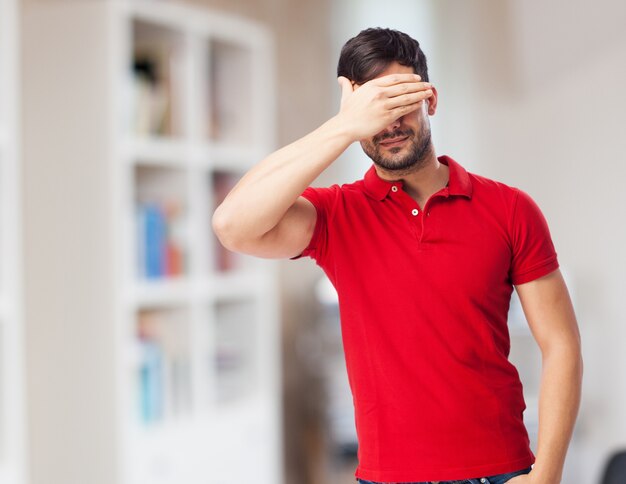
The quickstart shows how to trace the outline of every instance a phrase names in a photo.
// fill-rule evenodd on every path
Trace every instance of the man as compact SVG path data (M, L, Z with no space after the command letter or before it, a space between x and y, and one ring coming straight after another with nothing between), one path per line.
M268 258L312 257L337 288L348 376L354 400L360 462L355 475L361 483L449 482L531 484L561 483L563 464L579 404L582 367L577 323L546 222L536 203L523 191L469 172L451 158L435 155L428 118L437 111L437 89L428 82L426 59L417 42L404 33L387 29L366 29L344 45L337 68L342 95L340 112L313 132L268 156L243 176L214 214L213 225L222 243L231 250ZM518 374L508 360L509 338L506 319L513 286L517 290L527 319L543 355L538 448L535 460L521 416L525 406ZM361 181L315 189L309 184L356 140L374 163Z

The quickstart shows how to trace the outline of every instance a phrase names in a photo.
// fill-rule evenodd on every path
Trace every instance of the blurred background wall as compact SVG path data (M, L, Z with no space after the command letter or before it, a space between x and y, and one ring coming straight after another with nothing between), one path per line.
M562 267L567 272L582 333L585 363L584 400L566 468L566 484L596 483L611 451L626 446L626 359L622 347L626 337L626 279L626 206L619 188L626 180L625 132L626 92L626 3L607 0L593 2L555 0L551 2L512 0L390 0L384 3L371 0L187 0L192 3L258 20L270 26L275 35L277 55L278 146L285 145L315 128L338 111L339 93L335 78L335 68L340 46L364 27L383 26L404 30L421 41L429 61L432 81L439 90L439 109L432 121L434 142L439 154L449 154L473 172L520 187L537 200L549 222ZM331 483L326 442L323 381L306 354L312 347L301 344L302 335L312 331L320 312L313 290L322 273L310 260L279 261L282 295L285 467L286 483ZM361 177L370 163L355 145L314 184L321 185L351 181ZM351 468L339 480L350 483Z

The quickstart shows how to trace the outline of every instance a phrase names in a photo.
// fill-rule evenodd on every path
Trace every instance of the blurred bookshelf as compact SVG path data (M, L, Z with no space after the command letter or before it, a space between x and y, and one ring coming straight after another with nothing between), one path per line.
M221 246L211 229L211 213L242 174L274 148L273 43L268 29L254 22L177 2L62 2L31 7L25 21L39 38L43 34L52 43L60 31L100 50L75 48L57 68L67 70L67 83L50 95L66 96L96 76L103 80L97 110L73 113L86 119L95 112L106 129L97 139L104 152L94 163L106 164L107 209L102 210L103 223L110 223L110 250L103 255L113 268L114 288L110 300L114 316L113 343L101 364L115 367L115 408L99 410L115 415L117 437L115 442L116 482L123 484L209 483L226 484L252 481L270 484L282 483L282 454L279 307L276 263L232 253ZM74 67L88 57L95 74ZM92 31L93 38L85 39L86 31Z
M21 275L19 245L20 231L19 189L20 173L18 162L19 157L18 116L18 82L17 3L13 0L0 0L0 482L10 484L21 484L26 482L24 405L23 364L23 325L21 311Z

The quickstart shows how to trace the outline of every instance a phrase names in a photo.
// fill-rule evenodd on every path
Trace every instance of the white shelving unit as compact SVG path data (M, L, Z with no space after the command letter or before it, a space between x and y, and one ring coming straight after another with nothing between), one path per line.
M20 297L21 280L19 243L20 231L19 191L18 140L18 111L17 54L18 50L16 2L12 0L0 0L0 482L10 484L21 484L26 481L24 452L25 440L23 385L22 323Z
M225 484L247 482L274 484L282 483L279 304L275 263L230 253L219 244L210 227L213 210L239 176L274 149L273 45L270 33L260 24L182 4L134 1L130 2L42 2L26 8L30 90L34 93L25 135L34 147L29 164L51 152L59 163L50 182L65 183L58 171L83 181L69 187L64 199L79 193L82 198L66 202L74 233L88 238L80 248L98 261L89 273L77 259L73 283L88 294L101 294L85 323L97 328L98 340L89 335L74 343L88 349L92 388L98 392L98 379L112 378L114 393L93 409L95 419L116 423L113 439L91 444L94 450L106 445L96 464L75 463L80 469L55 469L59 482L71 472L78 482L127 484L196 483ZM68 123L61 131L38 128L55 119L44 114L61 108ZM89 470L109 462L113 471L104 477ZM68 439L85 444L83 428ZM50 215L49 200L33 218ZM54 65L44 59L52 53ZM107 431L104 424L92 432ZM68 289L58 288L61 299ZM80 212L73 205L84 204Z

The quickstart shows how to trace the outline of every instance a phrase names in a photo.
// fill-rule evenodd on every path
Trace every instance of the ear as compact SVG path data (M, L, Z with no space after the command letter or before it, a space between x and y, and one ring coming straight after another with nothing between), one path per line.
M433 85L431 88L433 92L433 94L430 98L426 99L426 100L428 111L429 116L433 116L435 114L437 107L438 98L438 94L437 90Z

